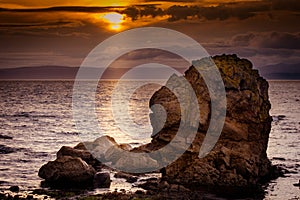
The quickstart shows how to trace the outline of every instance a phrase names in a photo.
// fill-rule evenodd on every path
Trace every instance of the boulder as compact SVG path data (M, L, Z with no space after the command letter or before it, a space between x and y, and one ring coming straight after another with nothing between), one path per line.
M88 187L92 186L94 176L96 172L93 167L89 165L79 157L62 156L54 160L49 162L41 167L38 173L39 177L43 178L48 183L53 187L73 188L76 187Z
M110 174L108 173L103 173L100 172L96 173L93 180L93 184L94 188L109 188L111 183Z
M115 149L121 151L122 149L128 151L132 149L130 145L128 144L121 144L119 145L112 137L108 136L102 136L98 138L91 142L81 142L77 144L74 148L65 146L61 147L61 148L57 153L57 158L64 156L79 157L90 165L95 166L93 167L102 166L100 161L106 161L106 157L111 154L111 149Z
M105 161L105 156L110 148L113 148L118 146L117 142L112 137L108 136L103 136L94 140L93 142L87 143L86 147L92 154L96 159L103 161Z
M86 163L90 165L94 165L98 163L98 162L91 154L88 150L78 149L70 147L64 146L57 152L57 158L59 158L65 156L78 157L85 161Z
M271 165L266 153L272 118L268 113L271 107L268 97L268 82L260 76L257 70L253 69L251 62L245 59L241 59L234 55L221 55L212 58L219 70L225 86L227 101L227 105L225 125L218 141L211 152L203 158L198 157L199 151L209 125L211 113L210 102L211 101L207 87L203 79L194 66L192 66L185 72L184 76L189 82L193 88L197 97L200 110L199 124L197 134L192 144L180 158L163 169L163 179L173 184L182 184L191 186L193 184L225 186L250 186L255 185L267 179L270 173ZM141 152L149 152L154 151L166 145L173 139L177 132L181 116L179 103L176 97L168 88L164 86L156 92L155 92L150 101L150 106L159 104L164 108L167 115L164 126L161 123L161 109L153 109L150 117L152 126L155 131L162 129L157 133L152 134L152 139L151 143L135 149L132 151ZM176 83L176 77L172 76L169 81L174 81L174 86L175 90L179 90L183 87L179 78ZM197 61L205 67L206 62L208 58Z

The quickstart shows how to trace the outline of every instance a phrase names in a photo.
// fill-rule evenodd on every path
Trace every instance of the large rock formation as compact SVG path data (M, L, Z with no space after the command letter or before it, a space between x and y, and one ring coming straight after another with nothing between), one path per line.
M199 151L210 123L211 115L211 98L207 87L203 79L195 67L191 66L184 74L185 79L190 83L196 95L200 110L199 123L196 136L189 148L174 162L162 169L162 183L167 182L171 185L184 185L190 187L194 185L233 186L253 186L269 178L273 168L266 154L272 118L268 115L271 106L268 97L268 82L260 77L257 70L253 69L250 61L239 58L235 55L212 57L219 70L225 86L227 102L227 110L225 122L220 138L210 153L203 158L199 158ZM153 131L151 143L133 149L128 145L120 145L112 138L108 136L101 137L92 142L79 143L76 147L62 147L57 154L57 159L42 166L38 175L54 185L71 186L87 182L87 186L102 187L109 187L110 183L109 175L105 173L96 173L95 169L100 172L103 166L99 161L110 163L119 169L130 169L138 172L140 168L146 169L149 165L157 169L170 161L162 158L161 154L154 152L168 144L174 139L180 125L181 116L194 117L187 114L182 116L179 100L167 87L163 87L151 97L150 106L153 111L150 116ZM168 83L172 82L172 91L179 91L185 87L183 79L174 75L169 79ZM152 152L154 154L146 154L138 159L133 152ZM209 58L205 58L197 62L205 66ZM166 149L165 153L173 153L173 145L168 145L172 147ZM190 108L194 108L197 101L193 102L187 102ZM131 157L125 154L123 150L132 152ZM161 106L151 106L159 103ZM161 111L163 106L165 112Z
M189 149L177 160L163 169L163 178L170 182L190 185L195 183L204 185L233 186L247 186L254 185L263 180L270 173L271 165L267 157L266 152L271 124L272 119L268 113L271 107L268 97L268 85L267 81L260 77L257 70L253 69L250 61L239 58L235 55L216 56L212 58L218 68L223 79L226 91L227 101L227 113L224 127L220 137L217 143L213 149L205 158L198 158L199 151L209 125L211 111L210 104L210 99L208 90L203 79L196 69L192 66L185 72L184 77L189 81L195 92L197 97L200 109L200 122L197 135ZM156 150L169 143L177 132L180 120L180 107L176 97L167 87L163 87L152 96L150 101L150 105L159 104L163 106L167 113L167 118L162 130L153 135L152 142L135 150L151 151ZM150 117L154 131L161 128L161 112L154 110ZM179 84L174 87L180 89L181 85Z

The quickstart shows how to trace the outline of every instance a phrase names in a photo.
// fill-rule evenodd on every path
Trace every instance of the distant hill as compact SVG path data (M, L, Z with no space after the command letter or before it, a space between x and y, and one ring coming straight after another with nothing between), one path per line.
M73 67L53 66L42 66L38 67L26 67L16 68L0 69L0 79L74 79L79 68L77 67Z
M75 79L77 73L80 67L53 66L40 66L38 67L26 67L14 68L0 69L0 79L4 80L5 79L15 79L19 80L28 79L28 80L33 79ZM296 80L300 80L300 63L298 64L283 64L269 65L258 68L260 75L267 79L273 79ZM108 68L103 75L103 78L108 79L119 79L122 74L129 70L128 68ZM93 74L99 69L95 68L87 68L87 80L89 75ZM149 68L145 73L151 73L155 74L159 69L154 70ZM159 77L159 73L157 76Z
M71 79L71 80L75 79L77 73L80 67L53 66L40 66L38 67L26 67L14 68L0 69L0 79L4 80L4 79L8 80L17 79L15 80L37 79L41 80L46 79ZM109 79L113 79L117 78L129 69L124 68L116 70L108 69L103 75L104 78ZM99 69L95 68L90 67L92 68L87 68L86 72L86 78L90 77L90 75L93 75Z
M292 80L300 80L300 63L294 64L289 64L279 63L279 64L263 66L263 67L258 68L260 74L267 79L273 79Z

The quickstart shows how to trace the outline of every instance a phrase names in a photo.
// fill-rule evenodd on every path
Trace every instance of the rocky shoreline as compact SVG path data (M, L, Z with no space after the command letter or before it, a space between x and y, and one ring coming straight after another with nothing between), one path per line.
M258 71L253 69L250 61L239 58L235 55L223 55L211 58L219 69L225 86L227 105L225 124L221 136L211 152L203 158L198 157L199 152L209 126L211 114L211 101L207 86L195 67L191 66L184 74L185 79L190 83L195 92L200 109L200 117L195 139L190 146L179 159L156 172L161 173L161 178L150 178L142 182L138 181L146 174L140 173L136 174L126 173L112 169L109 165L117 166L122 169L130 166L123 166L132 158L124 157L123 151L139 153L153 152L169 144L177 133L181 118L179 102L176 97L167 87L163 87L152 96L149 107L156 104L162 105L167 113L165 123L161 124L161 111L154 108L150 117L154 132L151 143L135 148L127 144L118 144L112 137L103 136L92 142L80 143L74 147L62 147L57 153L57 159L49 162L41 167L38 175L45 180L41 185L49 189L34 191L23 199L35 198L32 194L45 195L54 198L67 198L70 193L78 199L191 199L216 199L221 196L226 198L245 198L262 199L264 194L263 185L269 181L283 175L279 167L271 165L266 153L272 119L269 113L271 106L268 96L268 82L258 75ZM98 188L110 188L112 174L117 178L122 178L138 189L134 192L118 191L96 195L84 194L88 191ZM145 157L146 162L134 163L129 167L138 170L148 165L161 166L157 160L159 155ZM174 90L184 88L179 81L180 77L172 76L168 82L173 82ZM207 67L207 58L203 58L198 67ZM8 199L15 198L9 194L2 193L0 198ZM191 104L186 111L193 108ZM193 128L194 124L188 124ZM55 192L51 192L53 188Z

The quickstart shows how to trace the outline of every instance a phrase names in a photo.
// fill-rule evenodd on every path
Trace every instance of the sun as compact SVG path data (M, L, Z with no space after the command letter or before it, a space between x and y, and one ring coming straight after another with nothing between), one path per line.
M115 24L119 24L120 23L123 21L123 15L122 15L118 13L108 13L104 15L103 18L104 19L111 23Z
M110 25L110 29L115 30L119 30L121 27L121 25L124 20L124 16L121 14L114 12L110 12L112 13L107 13L102 16L104 17L102 17L104 21L108 22Z

